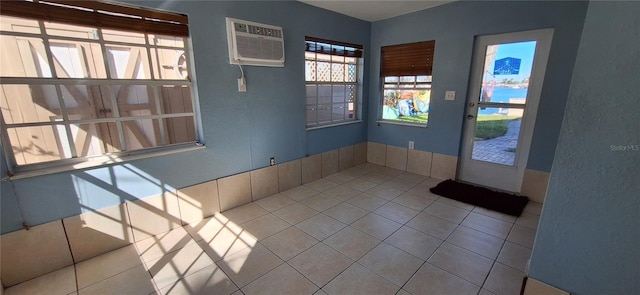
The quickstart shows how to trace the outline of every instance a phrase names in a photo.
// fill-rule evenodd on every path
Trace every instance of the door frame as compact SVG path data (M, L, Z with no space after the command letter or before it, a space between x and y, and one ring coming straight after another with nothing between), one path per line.
M515 193L520 193L524 174L527 165L537 114L538 107L542 89L552 40L554 32L554 28L541 29L500 34L476 36L474 43L474 49L469 84L465 106L463 130L460 146L460 155L456 175L456 179L480 185ZM487 45L514 43L527 41L536 41L536 46L525 104L514 162L514 166L509 166L472 159L473 141L477 119L478 105L482 84ZM473 119L467 119L467 115L472 115ZM474 106L469 105L473 102Z

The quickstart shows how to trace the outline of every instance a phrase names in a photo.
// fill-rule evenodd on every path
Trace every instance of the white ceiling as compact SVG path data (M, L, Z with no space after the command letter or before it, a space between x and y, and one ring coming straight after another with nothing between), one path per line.
M419 0L410 0L408 1L402 0L395 1L387 0L303 0L297 0L317 7L333 11L370 22L381 20L409 13L430 8L455 1Z

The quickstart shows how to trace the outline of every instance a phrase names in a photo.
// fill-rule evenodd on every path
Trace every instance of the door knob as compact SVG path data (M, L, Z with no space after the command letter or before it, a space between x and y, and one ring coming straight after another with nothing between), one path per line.
M474 107L475 105L475 103L474 102L470 102L469 105L469 107Z
M473 120L474 116L470 114L468 116L467 114L467 119L471 120L472 118Z

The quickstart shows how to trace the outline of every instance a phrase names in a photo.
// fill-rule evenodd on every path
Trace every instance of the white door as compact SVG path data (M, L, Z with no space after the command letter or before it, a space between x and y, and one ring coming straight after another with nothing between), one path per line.
M553 29L537 30L495 35L479 36L475 40L472 70L466 110L462 146L462 155L459 162L458 179L467 182L517 193L521 190L522 180L528 157L533 130L553 33Z

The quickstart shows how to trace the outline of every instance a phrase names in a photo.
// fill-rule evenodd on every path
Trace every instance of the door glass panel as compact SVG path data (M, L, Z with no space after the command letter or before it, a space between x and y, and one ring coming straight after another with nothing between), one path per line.
M480 110L477 119L474 137L472 159L505 165L513 166L515 162L516 150L518 146L518 142L523 112L523 108L508 108L488 107L483 110Z
M526 100L529 83L536 45L536 41L521 42L492 45L487 46L482 83L482 88L479 99L479 103L511 103L524 104Z

